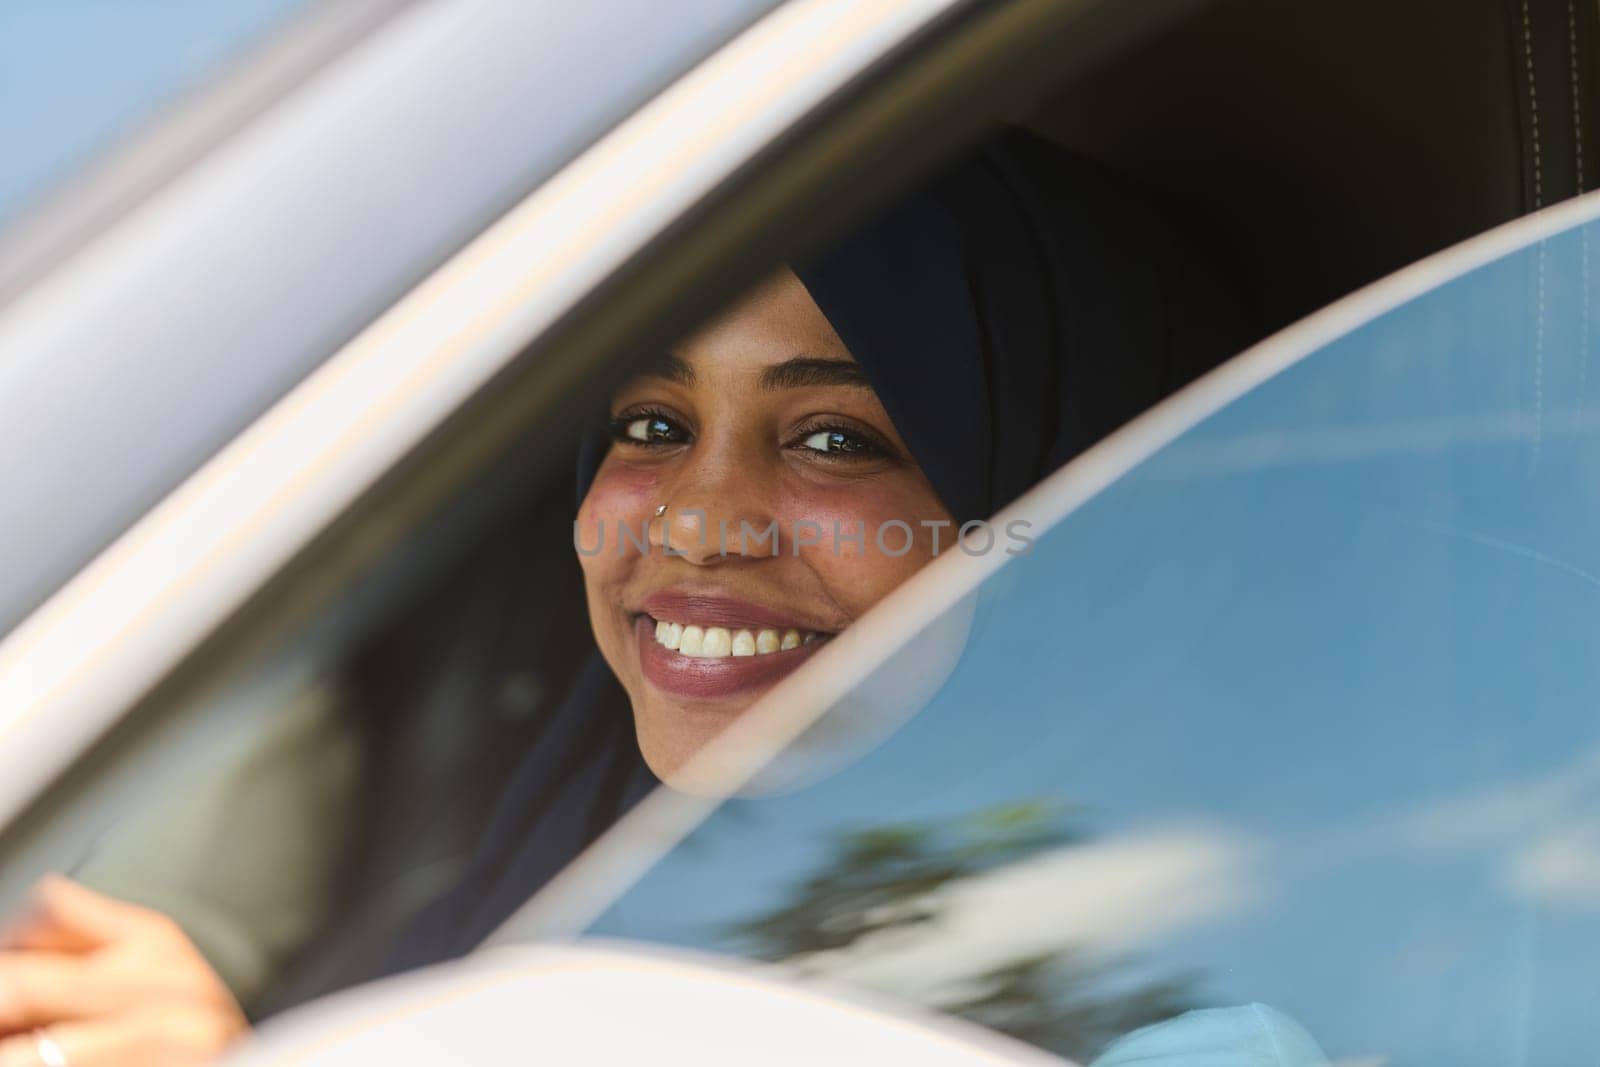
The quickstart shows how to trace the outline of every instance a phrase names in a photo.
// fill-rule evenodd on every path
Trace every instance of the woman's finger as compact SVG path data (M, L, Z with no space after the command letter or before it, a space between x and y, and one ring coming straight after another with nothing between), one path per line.
M6 940L9 947L28 950L78 952L87 951L126 937L148 923L150 914L147 910L100 894L63 877L50 875L37 884L21 914L6 926Z
M69 1024L19 1034L0 1040L0 1067L53 1067L63 1061L70 1067L91 1067L97 1044L93 1039L92 1028L81 1024ZM80 1025L89 1030L89 1041L85 1043L79 1029ZM41 1038L50 1043L47 1048Z
M0 1039L0 1067L38 1067L49 1064L49 1060L40 1052L37 1042L31 1033ZM72 1064L73 1060L67 1059L68 1065ZM62 1059L66 1054L62 1049Z
M62 1023L0 1039L0 1067L39 1067L48 1061L41 1058L38 1037L42 1031L71 1067L199 1067L214 1062L238 1036L201 1012L170 1011L141 1013L98 1020Z
M0 1034L8 1034L60 1021L87 1018L115 1007L115 990L86 962L76 957L51 953L0 953Z
M62 927L44 915L25 912L11 920L0 934L0 950L81 954L102 947L98 940L91 940L79 931Z
M157 1067L159 1062L141 1058L137 1037L126 1021L94 1023L68 1023L19 1034L0 1040L0 1067L39 1067L50 1063L46 1052L40 1048L40 1035L52 1042L59 1059L71 1067L104 1067L115 1064L148 1064Z

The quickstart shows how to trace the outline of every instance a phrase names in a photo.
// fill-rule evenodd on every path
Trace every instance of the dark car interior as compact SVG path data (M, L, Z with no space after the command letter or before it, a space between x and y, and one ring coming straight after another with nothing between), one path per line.
M1253 303L1263 337L1404 266L1487 229L1590 189L1600 165L1592 131L1600 121L1600 7L1572 0L1213 0L1129 35L1088 63L1062 65L1030 103L997 102L993 118L1022 124L1094 157L1149 189L1192 220ZM565 689L589 642L569 523L574 507L569 469L544 450L537 465L506 463L496 474L496 503L454 518L434 565L408 575L400 609L361 641L341 680L366 744L357 802L365 830L345 854L326 929L250 1007L262 1015L369 974L405 917L447 886L471 850L504 778Z
M1108 163L1202 213L1237 264L1268 329L1276 330L1374 280L1489 228L1594 187L1596 167L1593 121L1600 98L1596 5L1560 0L1220 0L1134 44L1112 63L1068 81L1024 118L1031 126Z

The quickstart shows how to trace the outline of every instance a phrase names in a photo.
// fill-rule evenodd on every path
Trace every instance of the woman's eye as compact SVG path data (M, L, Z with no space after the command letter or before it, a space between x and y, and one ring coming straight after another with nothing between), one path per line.
M660 415L647 414L635 416L625 416L614 419L612 423L613 436L644 445L678 444L686 440L687 436L675 422Z
M634 419L626 424L625 434L631 439L642 442L646 442L663 439L670 436L671 429L665 420L651 417Z
M802 447L827 454L858 454L872 452L872 446L864 440L840 430L822 430L809 435L802 442Z

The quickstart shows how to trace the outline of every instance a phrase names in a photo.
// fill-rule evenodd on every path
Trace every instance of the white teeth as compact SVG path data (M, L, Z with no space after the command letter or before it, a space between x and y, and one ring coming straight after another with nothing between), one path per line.
M677 650L681 654L688 656L700 656L704 638L704 631L698 626L690 625L683 628Z
M731 635L727 629L720 627L708 627L705 631L704 638L700 654L708 658L719 658L729 656L731 649Z
M740 657L770 654L774 652L791 650L811 643L826 635L795 629L732 630L719 626L702 627L657 619L655 626L655 638L658 644L686 656L704 658Z

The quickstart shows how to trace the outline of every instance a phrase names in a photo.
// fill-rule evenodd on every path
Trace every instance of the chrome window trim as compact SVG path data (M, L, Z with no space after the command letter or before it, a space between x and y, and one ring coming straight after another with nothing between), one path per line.
M691 791L655 790L485 941L485 946L518 944L530 940L578 936L719 806L719 797L739 792L778 753L911 640L928 621L952 609L1005 564L1004 553L947 553L918 572L733 724L682 771ZM1061 468L989 520L997 527L1024 518L1035 532L1053 527L1199 423L1343 336L1469 272L1600 217L1600 191L1594 191L1503 224L1387 276L1271 336L1155 406Z
M111 546L0 643L0 751L6 752L7 774L0 778L0 825L7 822L252 593L548 326L740 167L894 47L950 10L962 0L790 0L734 39L588 149L370 326Z

